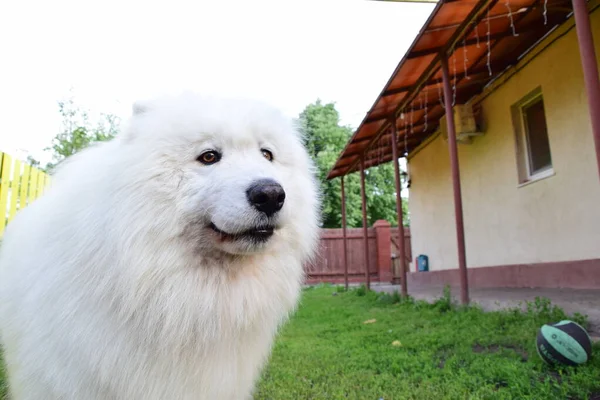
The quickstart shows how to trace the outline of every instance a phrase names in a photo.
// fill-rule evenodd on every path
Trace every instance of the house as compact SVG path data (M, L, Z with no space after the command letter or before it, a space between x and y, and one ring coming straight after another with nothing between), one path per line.
M467 287L545 287L600 288L600 89L596 54L600 55L600 1L561 0L455 1L447 0L439 3L344 150L328 176L333 179L405 156L407 160L410 185L411 246L413 255L426 255L429 271L418 272L412 264L405 280L409 285L432 284L460 285L463 289L463 301L468 301Z

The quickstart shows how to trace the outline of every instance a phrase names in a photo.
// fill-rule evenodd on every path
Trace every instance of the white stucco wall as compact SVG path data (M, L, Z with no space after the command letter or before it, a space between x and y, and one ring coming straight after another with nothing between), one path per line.
M472 145L458 145L463 199L468 267L476 267L600 258L600 184L575 30L572 29L485 98L481 104L487 128L485 135L475 139ZM408 160L411 175L410 206L413 255L428 254L431 270L457 268L457 257L453 197L447 141L439 136ZM542 88L554 171L556 175L519 187L515 141L511 115L511 106L538 86ZM597 51L600 55L600 11L591 15Z

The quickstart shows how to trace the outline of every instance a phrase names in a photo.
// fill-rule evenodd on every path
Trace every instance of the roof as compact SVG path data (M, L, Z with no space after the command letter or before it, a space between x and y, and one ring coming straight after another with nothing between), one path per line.
M395 2L414 3L436 3L440 0L374 0L376 1Z
M566 21L572 13L571 0L445 0L438 3L359 126L352 136L328 175L330 179L358 171L360 167L360 160L363 155L366 169L392 160L390 124L394 115L398 134L398 154L402 155L413 150L436 131L445 112L442 102L442 88L440 54L449 54L449 66L453 90L453 99L456 104L463 104L478 94L492 81L513 65L539 41L557 26Z

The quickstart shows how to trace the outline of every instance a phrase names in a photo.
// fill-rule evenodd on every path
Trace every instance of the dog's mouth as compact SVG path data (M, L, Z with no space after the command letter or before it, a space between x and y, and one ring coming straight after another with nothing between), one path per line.
M236 233L229 233L222 230L218 228L215 224L211 222L209 228L220 236L221 241L229 241L244 240L248 240L256 242L264 242L268 240L274 233L275 229L273 226L261 226L257 227L244 231Z

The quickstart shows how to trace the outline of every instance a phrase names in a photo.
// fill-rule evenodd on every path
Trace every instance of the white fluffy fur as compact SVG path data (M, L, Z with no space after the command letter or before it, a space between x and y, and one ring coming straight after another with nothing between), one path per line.
M250 398L270 351L277 329L297 303L303 276L303 263L313 255L318 235L318 196L311 163L298 132L289 120L263 104L245 100L209 98L188 94L137 104L127 129L117 139L91 148L67 160L57 171L52 189L24 210L9 224L0 252L0 330L13 400L179 400L220 399L237 400ZM247 203L245 192L252 180L265 177L277 180L285 188L287 199L275 223L280 227L264 246L241 242L221 242L216 233L206 227L211 222L228 232L238 232L265 221ZM195 160L202 151L216 147L223 152L221 162L207 167ZM264 158L259 149L267 148L275 154L273 163Z

